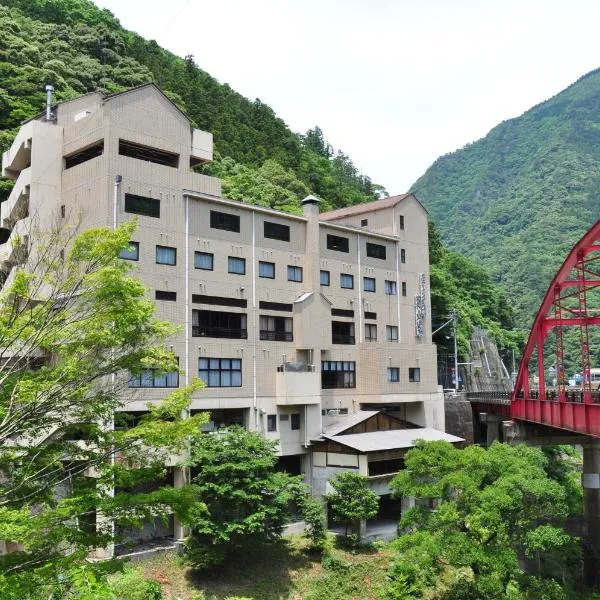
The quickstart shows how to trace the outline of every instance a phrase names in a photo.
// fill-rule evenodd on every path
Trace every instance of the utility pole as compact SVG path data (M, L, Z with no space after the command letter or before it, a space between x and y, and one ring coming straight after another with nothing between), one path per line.
M454 387L457 394L458 390L458 365L457 342L457 327L458 311L453 308L451 312L453 328L454 348L454 361L455 383Z

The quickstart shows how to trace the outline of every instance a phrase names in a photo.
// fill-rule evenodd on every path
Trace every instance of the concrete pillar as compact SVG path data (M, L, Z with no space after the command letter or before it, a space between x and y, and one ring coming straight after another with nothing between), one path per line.
M177 549L182 553L184 540L190 535L190 531L188 527L184 527L176 516L174 518L174 537ZM189 468L185 467L174 467L174 487L179 488L189 481Z
M600 586L600 441L595 441L583 446L583 472L582 476L584 511L584 517L586 525L586 534L584 542L584 576L587 584L591 586Z
M415 506L415 498L413 497L403 497L405 496L401 497L401 514L403 514L407 511Z
M500 421L493 419L488 419L486 426L486 447L490 447L495 440L496 442L499 438Z

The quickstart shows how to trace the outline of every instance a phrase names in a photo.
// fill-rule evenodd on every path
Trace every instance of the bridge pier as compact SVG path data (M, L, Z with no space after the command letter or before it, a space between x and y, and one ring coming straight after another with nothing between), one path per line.
M501 435L502 429L502 425L506 418L500 415L496 415L489 413L481 412L479 415L479 421L486 425L486 441L485 446L487 447L491 446L494 441L502 441L503 437Z
M591 587L600 587L600 439L583 445L583 472L582 477L584 512L586 531L584 543L584 575L586 583Z

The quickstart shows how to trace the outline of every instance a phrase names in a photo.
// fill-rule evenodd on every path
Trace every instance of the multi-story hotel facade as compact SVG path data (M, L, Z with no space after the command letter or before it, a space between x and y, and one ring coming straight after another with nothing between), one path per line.
M303 214L295 215L222 198L220 180L193 172L190 167L212 160L212 134L191 128L189 119L152 83L115 94L92 93L54 106L50 120L44 115L24 123L10 149L3 155L2 174L16 180L14 190L0 208L4 236L0 251L0 268L8 280L18 261L11 240L29 230L33 219L41 227L55 219L78 223L78 227L109 226L137 217L138 226L123 259L131 260L160 317L180 325L180 332L171 339L171 347L178 358L182 373L156 377L151 371L129 382L131 394L123 399L126 412L145 411L147 402L159 402L171 389L200 376L207 386L193 396L191 411L210 411L209 429L236 422L278 441L282 463L292 472L303 472L309 482L314 471L312 449L334 423L355 422L358 411L382 411L399 422L444 431L444 405L436 374L436 349L431 340L427 222L427 212L412 193L320 214L318 198L308 197L302 201Z

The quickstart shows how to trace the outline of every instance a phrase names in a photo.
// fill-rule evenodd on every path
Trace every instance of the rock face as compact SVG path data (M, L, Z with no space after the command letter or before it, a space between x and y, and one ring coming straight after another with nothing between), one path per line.
M474 444L474 438L473 415L472 411L471 403L459 394L458 396L452 397L445 400L445 432L464 438L467 444Z

